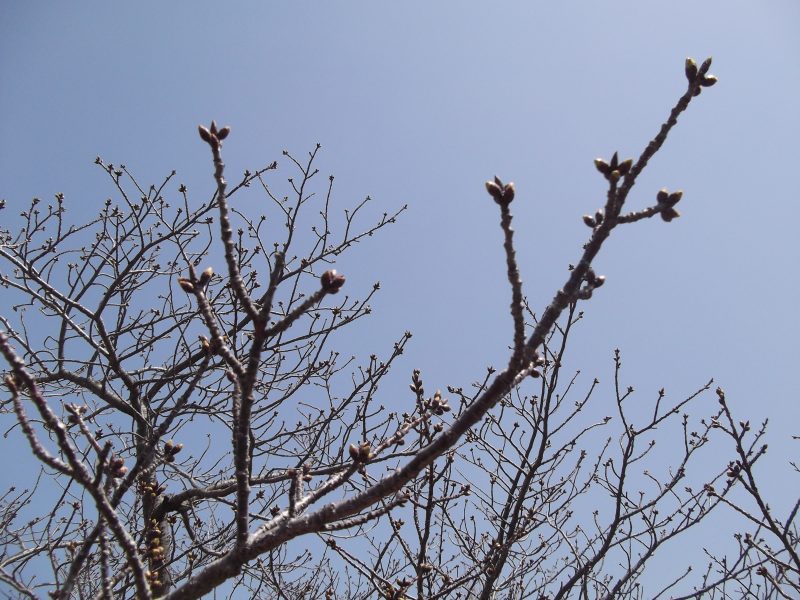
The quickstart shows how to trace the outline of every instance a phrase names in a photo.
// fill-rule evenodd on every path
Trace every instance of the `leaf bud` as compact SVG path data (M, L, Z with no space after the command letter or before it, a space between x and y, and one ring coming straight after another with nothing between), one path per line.
M669 198L669 193L667 189L666 188L662 188L657 194L657 202L660 204L666 204Z
M230 132L230 128L229 126L225 126L217 132L217 137L220 141L225 139L229 134Z
M620 163L617 169L621 175L626 175L630 170L633 164L633 160L629 158Z
M583 215L583 222L589 227L594 228L597 224L595 218L589 215Z

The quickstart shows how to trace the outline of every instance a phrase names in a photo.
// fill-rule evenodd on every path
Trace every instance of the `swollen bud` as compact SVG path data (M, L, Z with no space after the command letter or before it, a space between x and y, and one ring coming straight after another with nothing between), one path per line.
M194 287L192 283L189 279L183 278L179 278L178 281L179 286L187 293L194 293Z
M687 78L690 83L693 83L697 76L698 68L696 62L690 57L688 57L685 62L685 73Z
M205 286L209 281L213 275L214 272L212 267L207 267L201 274L199 280L200 285Z
M618 165L617 169L621 175L626 175L630 170L633 164L633 159L627 159Z
M717 83L718 80L716 76L712 75L708 75L710 76L705 76L701 81L701 86L706 87L710 87Z
M594 228L597 224L595 218L589 215L584 215L583 218L583 222L589 227Z
M229 126L225 126L217 132L217 137L220 141L225 139L229 134L230 132L230 128Z
M345 282L345 277L337 273L337 272L334 268L323 273L320 279L322 289L327 293L332 294L336 294Z
M198 128L199 134L202 140L210 144L212 139L211 134L207 128L203 125L199 125Z
M680 214L676 209L672 207L668 207L661 211L660 215L665 222L669 222L676 218L680 216Z
M514 199L515 195L515 186L513 182L510 182L504 186L502 199L504 204L509 204Z
M597 170L604 175L608 176L611 171L610 167L606 161L600 158L594 159L594 164Z
M498 184L493 181L487 181L485 184L487 192L489 193L496 202L500 202L502 198L503 194L503 190Z

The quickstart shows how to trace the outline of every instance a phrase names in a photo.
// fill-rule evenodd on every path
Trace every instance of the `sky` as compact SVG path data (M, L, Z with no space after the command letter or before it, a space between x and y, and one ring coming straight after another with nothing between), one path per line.
M282 160L283 148L301 156L321 142L320 171L337 175L333 193L341 209L371 195L371 217L409 205L398 224L343 257L337 268L348 276L348 291L366 293L377 279L383 284L368 325L354 326L340 342L360 354L385 353L405 329L415 334L394 376L398 391L384 387L386 405L408 400L402 391L412 369L421 368L428 387L465 386L482 377L487 364L504 365L512 332L497 210L482 186L493 175L516 182L515 225L518 257L529 301L542 310L579 256L588 232L580 217L602 206L606 184L591 163L596 156L638 157L685 88L684 58L714 56L712 70L720 82L695 100L630 196L631 208L647 206L661 187L684 190L680 218L668 225L657 219L616 230L595 265L608 281L583 308L586 314L568 359L590 377L611 380L613 348L622 349L627 380L647 394L664 387L677 399L714 377L740 417L771 422L765 482L777 505L788 503L792 492L781 485L789 456L797 456L796 427L800 413L796 381L800 332L797 217L797 140L800 135L800 4L794 1L547 2L238 2L221 7L219 2L56 3L3 1L0 7L0 194L13 215L31 200L64 192L67 202L92 212L114 192L93 159L125 164L143 183L158 183L174 168L199 203L213 192L212 165L195 127L214 119L233 128L223 153L232 174ZM260 198L244 199L256 212Z

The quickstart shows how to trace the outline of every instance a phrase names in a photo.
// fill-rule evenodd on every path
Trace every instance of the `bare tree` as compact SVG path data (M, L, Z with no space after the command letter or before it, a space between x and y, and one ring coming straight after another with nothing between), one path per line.
M229 127L198 128L212 154L216 187L210 200L194 207L172 173L158 186L142 187L126 168L96 160L115 186L118 202L108 200L97 215L70 225L63 196L45 207L34 199L18 231L3 229L0 251L5 302L0 347L9 367L4 380L10 395L2 404L42 465L35 489L7 491L0 499L3 522L0 579L21 598L199 598L213 591L252 598L645 598L640 578L659 547L698 525L714 509L729 507L750 525L733 559L713 558L699 582L683 571L657 593L664 597L689 584L688 597L788 597L800 588L797 546L797 506L779 520L760 493L753 466L762 454L763 428L747 442L748 425L735 423L720 391L720 410L706 419L689 418L691 403L711 387L711 382L676 402L660 392L646 411L630 403L635 391L622 383L620 352L615 353L614 412L587 421L599 385L563 371L569 334L583 315L576 309L606 281L591 266L613 229L648 218L675 219L682 192L658 191L654 203L638 211L625 206L638 177L695 96L716 82L708 61L686 63L687 89L638 159L594 161L608 185L602 209L583 218L591 233L564 284L540 313L528 306L517 269L510 206L517 191L496 177L485 186L499 208L511 300L512 348L504 370L491 369L472 387L426 393L421 371L413 371L407 411L397 414L380 404L379 386L412 335L406 332L384 352L355 363L330 348L336 331L368 315L377 283L360 299L342 293L346 278L330 267L341 253L395 221L402 209L363 227L359 217L369 198L338 217L333 207L333 178L316 194L318 147L302 160L283 153L294 174L285 195L273 181L276 162L228 184L221 152ZM693 473L694 458L708 447L715 432L734 441L734 458L716 473ZM255 218L236 209L229 199L248 187L262 190L270 212ZM652 450L657 438L665 439L675 461L665 466Z

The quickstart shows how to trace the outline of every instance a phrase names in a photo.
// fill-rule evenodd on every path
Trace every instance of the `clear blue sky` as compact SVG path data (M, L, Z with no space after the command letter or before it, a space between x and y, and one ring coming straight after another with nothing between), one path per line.
M772 418L770 468L783 474L800 413L796 383L800 333L797 223L800 68L800 5L796 1L544 2L170 2L102 3L4 2L0 6L0 195L16 213L33 198L64 192L68 203L91 212L113 191L93 159L125 164L145 183L158 182L174 168L199 203L213 192L208 148L197 139L196 124L216 119L234 129L223 151L232 174L279 159L284 148L300 155L322 142L321 171L337 175L336 197L343 208L370 194L375 215L409 203L410 209L396 226L343 258L338 268L348 275L348 290L365 292L378 279L383 288L369 324L349 332L342 343L366 354L385 351L405 328L416 334L396 377L398 392L384 388L385 403L399 402L411 369L422 368L429 388L469 385L489 363L502 364L511 331L497 213L482 186L493 173L517 183L516 232L526 292L534 306L545 306L589 233L579 218L602 205L605 184L591 164L595 156L638 156L684 88L683 60L713 55L718 84L697 99L631 196L634 207L651 202L658 188L683 189L682 218L668 225L658 220L617 230L596 266L609 282L590 302L570 359L589 376L610 379L612 348L622 348L629 382L649 393L663 386L677 398L714 376L741 417Z

